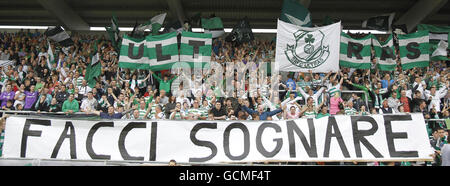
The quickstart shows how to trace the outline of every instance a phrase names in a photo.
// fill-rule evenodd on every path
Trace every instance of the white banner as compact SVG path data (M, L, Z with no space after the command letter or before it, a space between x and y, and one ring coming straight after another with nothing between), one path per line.
M279 161L433 161L429 155L433 153L429 141L422 114L405 115L340 116L317 119L303 119L280 121L169 121L165 120L153 121L135 121L117 120L111 121L105 120L97 121L30 118L12 116L7 119L4 145L3 158L47 158L88 160L95 159L118 160L137 160L167 162L173 159L179 162L207 162L211 163L224 162Z
M339 71L339 53L340 41L341 23L339 22L327 26L310 28L311 27L302 27L292 24L291 24L278 20L277 32L276 53L275 61L279 64L279 71L307 72L311 69L313 73L319 72L326 73L330 71L335 72Z

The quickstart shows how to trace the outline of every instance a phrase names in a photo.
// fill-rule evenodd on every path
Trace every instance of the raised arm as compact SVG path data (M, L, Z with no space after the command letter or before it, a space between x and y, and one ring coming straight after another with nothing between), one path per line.
M297 88L297 89L305 99L308 97L310 96L304 92L303 87L302 89L299 85Z
M162 80L159 76L154 73L155 72L150 71L151 75L159 82L163 81Z
M268 112L268 115L271 116L275 115L283 111L282 110L281 108L279 109L277 109L273 111Z
M325 87L321 87L314 95L314 97L319 97L325 89Z
M247 106L243 106L242 109L251 115L255 113L257 112L253 110L248 108Z

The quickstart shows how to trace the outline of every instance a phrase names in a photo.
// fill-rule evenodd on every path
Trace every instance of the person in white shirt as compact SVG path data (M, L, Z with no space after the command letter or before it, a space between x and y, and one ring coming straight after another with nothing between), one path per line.
M441 111L440 107L441 99L445 97L447 94L448 90L447 86L445 86L441 87L438 91L436 91L436 87L434 84L428 92L428 90L424 91L425 93L426 100L431 100L430 104L428 106L428 110L431 110L434 106L437 112L439 112ZM448 86L448 81L447 84Z
M321 87L315 94L311 88L309 90L307 94L300 86L298 87L297 88L305 100L306 100L310 97L312 97L314 102L314 105L317 106L319 105L318 99L322 94L322 93L325 89L325 87Z
M80 94L84 96L87 96L88 92L92 91L92 87L91 89L87 84L87 82L88 81L84 80L82 81L82 85L78 87L79 91L79 95Z
M98 106L98 101L94 98L93 94L94 93L90 91L89 93L88 91L87 98L85 98L82 102L81 107L80 105L80 110L84 112L85 111L91 111L96 110L97 104Z

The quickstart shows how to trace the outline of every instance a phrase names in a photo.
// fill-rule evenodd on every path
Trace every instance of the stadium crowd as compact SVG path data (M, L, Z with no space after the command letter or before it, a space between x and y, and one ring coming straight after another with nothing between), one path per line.
M156 72L145 70L121 69L118 65L118 56L108 39L103 36L72 34L73 46L65 48L52 44L56 61L48 66L47 41L44 35L37 31L22 30L16 33L0 33L0 60L14 62L0 67L1 110L48 112L63 112L69 115L76 113L96 114L102 118L117 119L159 119L182 120L278 120L302 118L319 118L332 115L359 115L421 112L426 119L449 119L449 74L448 61L433 61L428 68L415 68L403 71L399 64L395 71L381 71L376 68L376 59L372 60L373 64L371 69L363 70L359 69L341 68L338 73L280 73L279 77L271 76L251 80L249 76L260 71L243 68L225 71L223 76L232 79L232 94L224 94L226 82L204 81L216 73L213 69L199 75L187 75L180 71L174 72L167 70ZM258 39L238 46L219 38L213 40L211 60L226 69L226 62L232 62L239 67L254 61L257 65L263 62L274 62L275 42ZM438 159L440 148L447 143L448 130L444 122L428 121L427 125L430 137L430 143L436 150ZM85 78L87 66L91 63L90 55L97 40L100 54L101 72L94 87L89 87ZM274 81L278 81L280 92L269 91L268 85ZM237 78L239 73L246 73L240 69L248 70L247 76L241 79ZM362 91L362 94L356 92L344 94L349 91ZM250 91L251 87L256 85L256 91ZM187 81L190 89L184 90Z

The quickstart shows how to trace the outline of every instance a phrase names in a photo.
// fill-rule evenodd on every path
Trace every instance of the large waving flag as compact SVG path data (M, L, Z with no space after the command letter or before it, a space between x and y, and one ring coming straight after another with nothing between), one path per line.
M48 44L48 50L47 55L48 53L47 60L47 65L50 70L54 69L53 68L52 65L55 61L55 57L53 51L51 47L50 42L51 41L47 40Z
M369 69L371 66L371 42L373 35L370 34L365 37L360 39L356 39L352 38L348 35L342 32L340 40L340 55L339 60L340 66L352 68L363 69Z
M114 15L111 20L111 27L105 27L111 41L113 46L117 52L118 51L120 50L120 45L121 41L119 27L117 19Z
M61 26L57 26L55 27L49 27L47 31L44 33L49 39L59 43L61 45L65 47L73 45L73 41L69 35L65 31Z
M399 43L399 50L401 61L403 71L409 69L416 67L428 67L430 58L429 39L429 33L426 29L422 31L417 31L417 32L405 35L398 35Z
M161 28L167 14L168 13L165 13L157 15L152 18L147 22L138 26L137 29L138 32L142 32L142 33L147 29L149 29L153 34L157 34L158 32Z
M311 28L307 27L303 27L278 20L276 43L276 55L275 59L280 71L305 72L312 70L312 72L320 72L325 73L331 71L336 73L339 69L339 46L341 27L341 23L339 22L327 26Z
M216 38L221 36L225 33L224 31L224 27L222 21L220 17L213 17L208 19L202 18L201 20L202 28L204 28L204 32L206 33L210 33L212 34L212 38Z
M240 44L252 41L253 39L254 41L254 36L252 30L252 29L247 18L247 17L244 18L238 21L238 23L236 24L231 32L225 39L228 42L234 42L238 44Z
M88 86L92 88L95 87L96 82L95 78L101 75L101 70L100 53L98 50L98 41L96 41L93 48L93 52L91 53L90 54L90 62L87 67L86 70L86 74L85 78L88 83Z
M417 30L419 31L423 30L427 30L429 31L430 41L431 42L434 40L438 41L436 43L436 44L439 43L440 40L443 40L449 42L450 40L450 26L439 26L424 24L420 24L417 26Z
M433 51L431 57L432 61L436 61L445 60L443 61L450 60L446 57L448 56L447 51L448 46L448 42L443 41L445 40L440 40L440 41L437 45L437 46Z
M392 29L392 22L395 16L395 13L391 13L389 14L385 14L377 16L375 16L363 21L362 26L362 28L365 28L378 30L383 31L387 31Z
M312 25L311 19L311 15L307 8L301 5L298 1L294 0L283 0L282 12L279 19L285 22L305 27L311 27Z
M430 49L431 59L432 61L445 60L449 60L447 57L447 49L450 49L448 45L448 43L450 40L450 26L438 26L423 24L419 24L417 27L418 31L425 30L429 31L429 39ZM447 48L442 48L442 47L446 47Z

